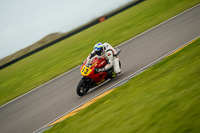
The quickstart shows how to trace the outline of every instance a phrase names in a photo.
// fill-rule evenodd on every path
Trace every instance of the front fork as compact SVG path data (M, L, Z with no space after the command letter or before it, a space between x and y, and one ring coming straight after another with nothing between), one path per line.
M93 82L95 81L91 80L93 79L87 78L84 76L82 76L81 79L85 80L85 82L88 88L89 86L89 89L95 87L96 85L97 84Z

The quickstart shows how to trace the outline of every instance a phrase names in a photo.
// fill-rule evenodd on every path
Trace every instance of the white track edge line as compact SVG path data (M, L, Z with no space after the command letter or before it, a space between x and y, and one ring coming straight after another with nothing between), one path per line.
M136 36L122 43L117 46L116 47L116 48L123 45L128 42L146 33L146 32L150 32L149 31L154 29L167 22L187 12L195 8L200 5L200 4L198 4L188 9L173 17L153 27L148 30L147 30ZM25 95L26 95L36 90L44 85L45 85L54 80L55 80L60 77L63 76L63 75L68 73L79 67L81 65L77 66L74 68L54 78L35 88L30 91L26 92L27 93L20 95L22 96L17 97L14 99L6 103L1 106L0 107L1 108L18 99L24 96Z
M38 132L44 128L48 125L52 123L62 117L76 109L84 104L98 96L107 91L113 88L122 82L126 80L134 77L141 73L150 67L159 62L166 57L177 50L184 47L185 46L195 40L200 37L200 36L198 36L193 39L189 41L175 49L168 53L162 56L149 64L135 72L123 79L113 85L99 93L87 100L74 108L60 116L53 120L47 124L43 126L32 133L36 133Z

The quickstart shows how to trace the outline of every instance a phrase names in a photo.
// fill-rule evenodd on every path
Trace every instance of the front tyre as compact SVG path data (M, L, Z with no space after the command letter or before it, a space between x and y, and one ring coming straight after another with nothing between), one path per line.
M88 92L89 88L89 85L88 87L87 83L85 79L81 79L78 84L76 91L79 96L83 96L84 95Z

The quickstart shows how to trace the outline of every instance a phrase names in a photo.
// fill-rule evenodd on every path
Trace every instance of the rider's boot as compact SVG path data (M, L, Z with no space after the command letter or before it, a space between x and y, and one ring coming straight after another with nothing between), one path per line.
M116 77L116 73L114 72L113 68L107 71L108 75L109 78L112 79Z

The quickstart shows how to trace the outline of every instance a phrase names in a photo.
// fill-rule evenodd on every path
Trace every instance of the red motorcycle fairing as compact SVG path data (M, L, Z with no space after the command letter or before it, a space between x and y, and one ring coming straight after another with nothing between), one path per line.
M95 70L95 68L103 68L107 63L106 58L103 56L97 56L93 58L91 62L91 66L87 67L86 65L87 61L86 60L82 66L81 66L80 70L81 74L85 77L93 80L95 84L96 83L97 84L103 80L107 77L107 72L103 72L97 73Z

